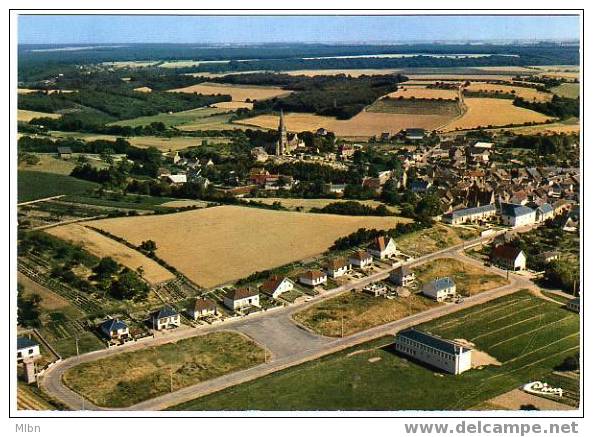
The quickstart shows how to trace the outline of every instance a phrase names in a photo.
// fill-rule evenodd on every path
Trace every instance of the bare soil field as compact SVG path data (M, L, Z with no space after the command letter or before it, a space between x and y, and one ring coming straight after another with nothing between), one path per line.
M157 255L172 265L196 283L208 288L245 277L256 271L261 271L320 254L329 248L337 238L353 232L362 227L380 229L390 229L400 220L396 217L358 217L276 211L234 206L222 206L165 215L119 218L94 221L87 223L123 238L135 245L152 238L157 244Z
M473 92L496 92L512 94L529 101L548 101L552 99L553 94L539 91L533 88L522 87L481 82L472 82L466 89Z
M266 86L243 86L204 82L199 84L177 89L169 90L171 92L195 93L207 95L223 94L231 95L233 101L245 102L247 100L263 100L286 95L291 93L291 91L284 90L278 87Z
M99 257L111 257L121 264L133 270L141 266L144 270L143 276L149 283L154 284L174 279L174 275L163 267L143 254L80 224L70 224L56 227L45 230L50 234L63 239L83 246L86 250ZM148 238L141 238L138 244Z
M408 86L414 84L409 84L406 82L396 91L387 95L389 97L397 98L402 97L406 99L412 98L419 99L438 99L455 100L458 96L457 90L427 88L424 86Z
M18 109L17 116L17 121L28 122L35 118L40 118L45 117L55 119L61 118L61 114L48 113L26 110Z
M305 130L314 131L322 126L340 137L353 138L363 138L387 132L394 134L406 128L415 127L433 130L445 124L451 120L451 116L435 115L399 114L363 111L348 120L339 120L329 117L303 113L289 113L284 115L288 130L299 132ZM232 124L238 124L246 126L254 126L269 129L276 129L278 124L278 117L274 115L262 115L251 118L236 121Z
M553 120L552 118L543 114L524 108L514 106L512 100L508 99L488 98L465 98L464 101L467 106L468 110L463 116L444 126L443 131L450 131L492 126L504 126L510 124L519 124L531 122L541 123Z
M514 390L495 397L483 403L484 409L493 410L520 410L523 405L533 405L539 410L545 411L568 410L575 410L575 407L538 396L527 393L519 389L514 389ZM476 409L482 409L479 405Z

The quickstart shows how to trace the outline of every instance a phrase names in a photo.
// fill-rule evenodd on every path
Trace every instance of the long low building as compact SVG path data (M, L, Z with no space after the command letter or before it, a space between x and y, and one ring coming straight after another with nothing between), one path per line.
M395 337L394 346L397 352L401 353L421 362L455 375L460 374L470 369L472 365L471 357L472 349L453 341L447 340L412 328L399 332Z
M443 215L443 221L454 225L481 220L487 220L497 215L496 205L490 204L477 207L461 209Z

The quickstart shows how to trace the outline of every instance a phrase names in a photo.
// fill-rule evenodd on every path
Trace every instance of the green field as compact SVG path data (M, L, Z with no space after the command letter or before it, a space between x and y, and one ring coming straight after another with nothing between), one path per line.
M551 89L552 92L562 97L573 98L578 98L580 95L580 83L564 83L560 85Z
M78 195L97 188L99 185L95 183L77 179L71 176L33 171L27 171L19 170L17 178L18 190L18 202L23 202L59 195Z
M404 99L386 98L375 102L366 110L370 112L390 113L397 114L430 115L458 116L460 113L459 104L455 101L449 100L427 99Z
M177 390L187 386L256 365L264 361L263 351L253 342L240 334L228 332L218 332L162 345L125 353L79 365L68 370L64 375L64 383L99 406L124 407L167 393L172 389Z
M174 410L465 410L493 397L518 387L522 384L546 375L567 356L577 352L579 345L579 317L554 304L537 298L524 291L426 323L422 328L452 338L465 338L472 341L482 350L498 358L502 365L477 368L458 376L441 374L394 354L391 337L386 337L231 388L176 406Z
M214 115L218 115L230 111L226 109L212 108L199 108L190 110L168 114L169 113L164 113L152 116L139 117L132 119L113 122L112 125L128 126L135 127L149 125L154 122L162 122L168 127L181 127L185 124L191 124L196 123L202 120L207 119Z

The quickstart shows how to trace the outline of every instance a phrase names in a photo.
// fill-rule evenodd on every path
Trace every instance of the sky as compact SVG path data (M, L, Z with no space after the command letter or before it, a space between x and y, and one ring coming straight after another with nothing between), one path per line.
M283 42L387 42L465 40L562 40L579 38L579 16L351 16L167 16L47 15L20 15L18 19L19 44L155 43L242 43Z

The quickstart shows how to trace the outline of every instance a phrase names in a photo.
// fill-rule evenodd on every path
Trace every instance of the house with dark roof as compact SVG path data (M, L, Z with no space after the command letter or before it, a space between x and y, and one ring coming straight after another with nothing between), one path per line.
M283 293L288 292L294 289L294 283L290 278L273 275L264 282L260 287L261 292L274 298L276 298Z
M260 304L259 299L259 292L253 289L246 287L242 287L236 289L230 290L224 297L223 302L226 307L234 311L241 309L247 308L253 306L259 307Z
M488 220L495 216L497 212L495 205L491 204L481 206L456 210L443 215L443 221L454 225L469 222L473 222L481 220Z
M452 278L448 277L444 277L442 278L438 278L423 285L422 289L422 293L427 296L439 302L451 297L455 297L456 293L456 285Z
M504 225L515 227L523 226L533 224L535 223L536 213L533 209L522 205L509 203L501 203L501 220Z
M112 340L126 340L129 336L129 329L126 323L120 320L116 319L107 319L99 325L99 330L107 339Z
M409 129L405 129L405 137L407 140L416 141L423 140L426 134L426 130L421 128L407 128Z
M580 313L580 297L579 299L578 297L571 300L566 303L566 308L573 312Z
M180 315L174 308L167 306L151 314L151 326L156 330L172 329L180 326Z
M535 217L535 221L538 222L544 222L549 219L553 219L554 217L554 208L548 203L543 203L542 205L538 206L535 210L536 215Z
M216 315L218 312L217 307L215 302L209 299L203 298L197 298L191 303L189 307L186 311L188 315L191 319L196 320L202 317L212 315Z
M364 251L359 251L349 256L349 261L352 266L357 268L364 269L370 267L373 263L373 257L368 252Z
M396 351L415 360L456 375L460 374L472 368L472 349L460 343L442 338L431 334L413 329L414 328L398 332L395 337L394 347Z
M304 285L311 287L318 286L327 283L327 275L325 272L318 270L310 270L305 272L299 276L299 282Z
M23 360L28 358L35 359L41 355L40 352L39 344L31 339L27 337L22 336L17 338L17 362L22 362Z
M72 149L69 147L58 147L57 149L58 157L63 159L67 159L71 158L72 154Z
M390 281L396 285L400 286L404 286L404 287L409 285L414 281L416 277L414 272L410 268L406 266L401 266L394 270L390 274Z
M397 253L396 244L392 237L380 236L375 238L373 242L368 249L369 253L377 258L382 259L388 258L393 256Z
M491 257L492 263L498 265L498 266L507 270L517 271L526 270L526 254L519 248L506 243L495 247L492 252Z
M327 266L326 271L329 276L333 278L341 277L342 276L351 270L351 266L349 262L344 258L336 258L329 261Z

